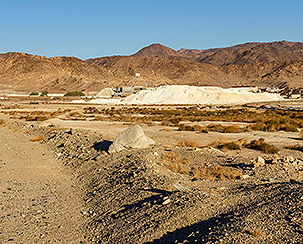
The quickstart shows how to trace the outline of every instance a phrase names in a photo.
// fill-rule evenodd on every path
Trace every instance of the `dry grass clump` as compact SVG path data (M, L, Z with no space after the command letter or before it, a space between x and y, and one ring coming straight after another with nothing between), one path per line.
M26 116L25 119L27 121L44 121L49 119L49 117L45 116L33 116L29 115L31 116Z
M170 152L163 154L163 164L169 169L174 172L191 176L194 179L205 179L214 181L219 180L241 179L240 178L243 172L239 169L233 168L225 166L217 165L210 167L204 167L206 166L200 167L196 166L194 167L190 167L190 158L184 158L179 154L172 152Z
M264 153L275 154L279 151L278 148L273 145L270 144L265 142L264 138L260 138L259 140L253 140L249 143L244 145L246 147L252 149L258 150L264 152Z
M243 131L239 126L240 125L230 125L232 126L227 126L223 129L223 133L239 133Z
M241 140L237 141L229 141L225 142L221 141L216 141L208 145L209 147L213 147L221 150L240 150L241 148Z
M186 139L182 139L184 140L179 141L176 146L181 147L198 147L198 145L195 141L191 141Z
M94 113L103 116L108 120L117 121L124 117L123 121L127 122L134 119L129 115L143 115L140 117L136 118L136 122L140 122L144 123L154 121L158 121L165 125L179 125L181 121L199 122L204 121L218 121L255 123L247 129L266 131L291 131L296 132L299 128L303 128L303 111L287 111L275 110L253 111L246 108L240 109L231 109L221 108L215 111L206 111L197 106L192 107L181 107L173 109L150 108L142 107L120 108L115 108L97 109L94 107L85 108L83 113ZM229 133L242 132L235 127L227 128L223 126L211 126L203 131L216 131ZM180 125L180 130L197 131L201 131L201 128L191 128L194 126L187 127L184 125Z
M163 154L163 158L162 159L165 166L174 172L184 174L188 174L189 176L190 170L189 166L190 162L190 159L188 158L184 159L180 154L177 154L173 152L171 152Z
M228 167L226 166L216 165L212 167L200 167L200 168L196 166L192 171L192 174L193 178L200 179L206 179L214 181L219 180L221 180L240 179L243 172L239 169Z
M255 237L259 237L264 235L264 233L260 230L257 228L249 228L251 229L247 229L246 232L250 235L254 236Z
M229 142L221 143L217 145L217 148L221 150L240 150L241 148L239 144L236 143L238 142L232 141Z
M42 136L38 136L38 137L30 140L33 142L39 142L45 139L46 138Z

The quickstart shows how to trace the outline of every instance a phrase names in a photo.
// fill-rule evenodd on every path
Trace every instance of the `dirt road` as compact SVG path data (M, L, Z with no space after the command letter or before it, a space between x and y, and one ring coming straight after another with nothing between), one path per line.
M83 233L84 220L81 212L82 204L78 189L74 184L71 173L67 171L61 163L52 157L45 146L39 143L31 141L34 137L9 128L7 127L0 127L0 215L0 243L87 243Z

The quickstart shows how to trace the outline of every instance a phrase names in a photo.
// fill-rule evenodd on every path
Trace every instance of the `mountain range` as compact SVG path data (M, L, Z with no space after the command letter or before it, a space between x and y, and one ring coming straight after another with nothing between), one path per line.
M255 42L242 44L229 47L203 50L193 49L185 49L175 50L160 44L153 44L143 48L133 55L125 56L115 56L96 58L85 60L72 57L54 57L48 58L41 56L15 52L0 54L0 93L20 92L45 91L52 93L60 93L74 90L94 93L105 87L109 87L129 85L140 85L155 86L169 84L186 84L190 85L231 87L240 86L257 86L261 87L285 85L291 88L303 87L303 42L276 41L264 43Z

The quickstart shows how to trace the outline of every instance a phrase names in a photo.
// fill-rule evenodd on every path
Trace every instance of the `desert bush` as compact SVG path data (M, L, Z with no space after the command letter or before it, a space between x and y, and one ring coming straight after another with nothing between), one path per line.
M221 143L220 142L217 146L218 149L223 150L238 150L242 149L240 147L240 145L233 141L229 142Z
M176 146L181 147L198 147L198 145L195 141L191 141L186 139L179 141Z
M240 179L243 170L225 166L217 165L210 167L204 167L206 166L201 167L195 166L191 168L190 165L190 159L182 157L181 154L171 152L163 154L163 163L166 167L174 172L191 176L194 179L206 179L214 181L219 180L236 179Z
M25 119L27 121L44 121L49 119L50 118L46 116L42 116L28 115L30 116L26 116ZM20 118L25 118L23 117L22 117Z
M67 92L67 93L63 95L65 96L85 96L85 94L79 91L70 91L72 92Z
M244 145L246 147L252 149L258 150L266 153L273 154L277 153L279 151L278 148L273 145L269 144L264 141L264 138L260 138L259 140L253 140L249 143Z
M239 125L230 125L232 126L227 126L223 129L223 133L237 133L242 132L241 127L240 129Z
M259 237L264 235L264 234L260 229L256 228L249 228L251 229L247 229L246 232L250 235L254 236L255 237Z
M47 96L48 92L49 91L42 91L40 95L41 96Z
M184 174L189 174L190 172L189 164L190 162L189 158L184 159L180 154L177 154L173 152L168 152L170 153L165 153L162 158L163 162L164 165L174 172Z
M194 167L191 173L193 177L193 178L200 179L206 179L214 181L219 180L239 179L241 178L242 172L240 169L224 166L218 165L216 165L212 167L197 167L199 166Z
M29 94L30 96L39 95L39 93L37 92L32 92Z
M207 130L210 131L223 132L225 128L225 127L219 124L210 124L207 126Z
M193 126L185 125L186 124L182 124L180 125L178 130L181 131L194 131L194 130Z

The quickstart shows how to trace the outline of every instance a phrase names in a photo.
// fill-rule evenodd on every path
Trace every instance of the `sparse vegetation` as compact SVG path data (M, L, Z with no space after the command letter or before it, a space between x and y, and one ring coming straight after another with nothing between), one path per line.
M242 171L238 169L230 167L218 165L214 165L216 166L208 167L194 167L194 168L191 173L192 173L193 178L200 179L206 179L214 181L219 180L221 180L240 179L241 175L242 175Z
M63 95L65 96L84 96L86 95L82 92L78 91L72 91L71 92L67 92L67 93Z
M42 91L40 95L41 96L47 96L48 95L48 91Z
M184 158L179 154L172 152L163 154L163 164L168 168L174 172L191 176L194 179L206 179L214 181L219 180L240 179L242 172L240 169L233 168L225 166L216 165L209 167L204 166L200 167L196 166L190 167L190 158Z
M231 109L221 108L221 110L215 111L204 110L198 106L194 106L192 107L179 107L171 109L152 108L146 107L138 107L120 108L116 107L99 109L91 109L83 108L88 113L94 114L97 116L108 116L105 120L113 120L129 122L135 122L150 123L156 121L161 122L163 125L178 126L180 131L199 131L203 132L214 131L225 133L235 133L247 130L255 130L272 132L277 131L290 131L294 132L298 131L298 128L303 128L303 111L290 111L276 110L254 111L246 108L238 109ZM218 125L215 121L232 122L239 122L252 123L246 128L241 128L236 125L226 126ZM188 125L179 122L187 122L192 122L190 123L205 121L214 121L214 123L205 127L198 125ZM145 116L134 117L135 114ZM111 116L115 114L115 118Z
M36 96L40 94L37 92L32 92L31 91L30 96Z
M198 147L198 144L194 141L192 141L185 139L180 141L177 143L178 148L179 147Z
M278 152L279 151L278 148L273 145L270 144L265 142L264 139L265 138L259 138L261 139L251 141L250 143L243 145L248 148L257 150L261 151L265 153L274 154Z
M260 229L254 228L249 228L251 229L247 229L246 232L250 235L254 236L255 237L259 237L264 235L262 231Z
M227 126L223 129L223 133L238 133L244 131L238 126L240 125L230 125L232 126Z
M190 170L189 166L190 160L189 158L184 159L181 155L173 152L171 152L163 154L163 161L164 165L174 172L184 174L190 174Z
M219 143L216 147L221 150L239 150L241 149L240 145L233 141L229 142L221 143Z

